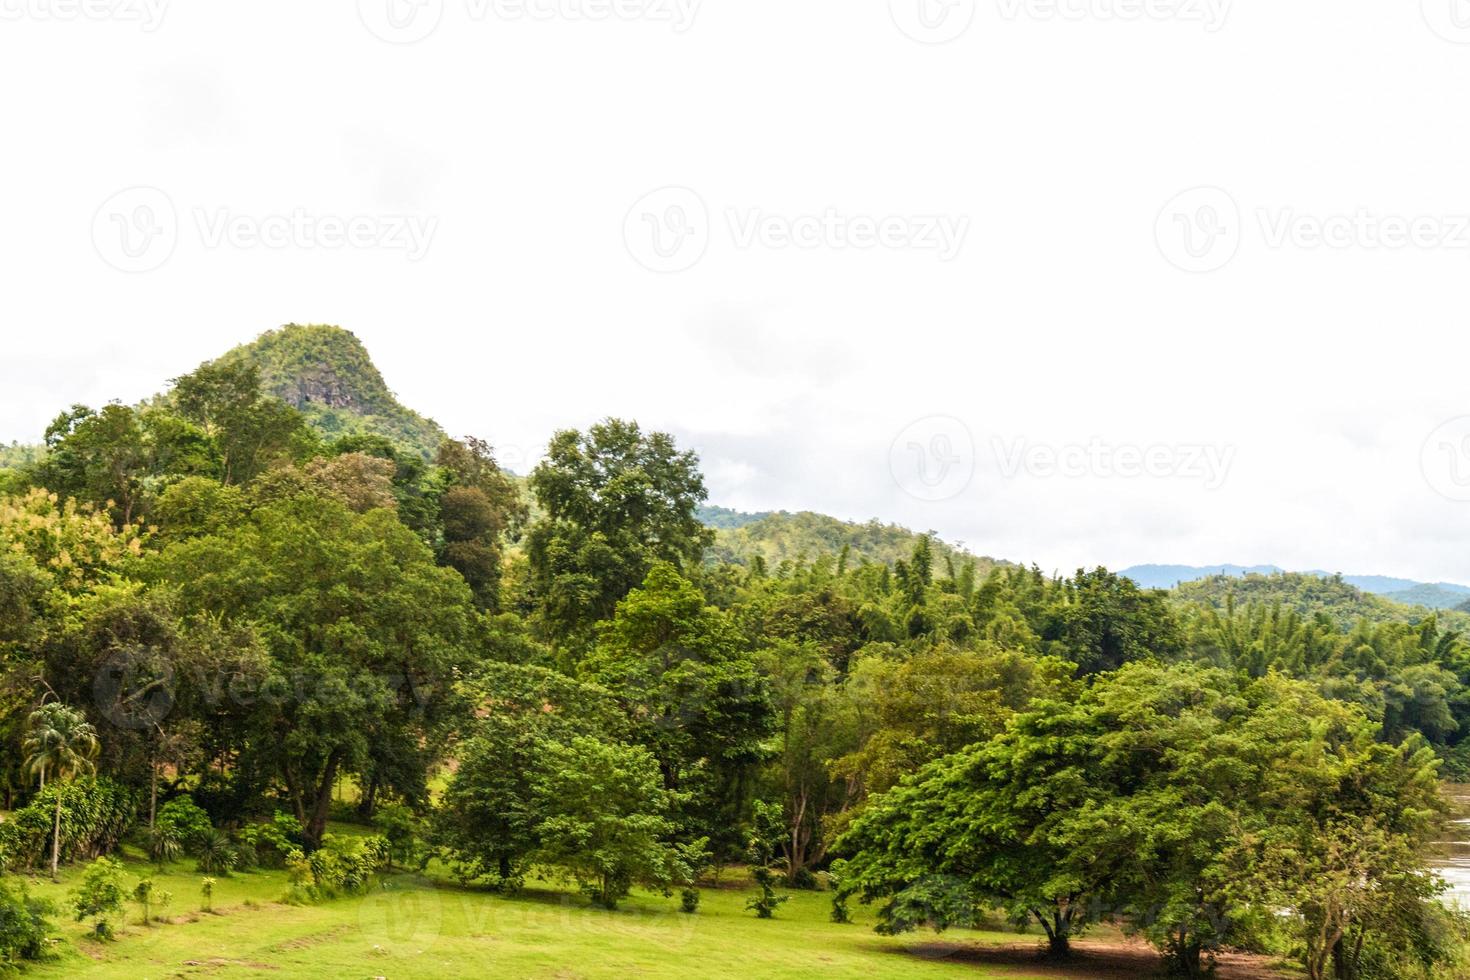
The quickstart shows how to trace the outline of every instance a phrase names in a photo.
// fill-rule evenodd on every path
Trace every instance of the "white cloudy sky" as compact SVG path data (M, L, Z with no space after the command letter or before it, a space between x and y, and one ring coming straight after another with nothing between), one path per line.
M207 357L283 322L336 322L361 336L403 400L460 433L484 434L522 465L554 429L617 414L672 431L703 455L714 501L746 509L808 509L932 528L979 551L1066 570L1088 563L1251 561L1470 582L1470 514L1466 428L1440 425L1469 414L1465 283L1470 282L1469 173L1470 9L1460 1L1018 0L416 0L220 3L149 0L0 0L0 216L0 303L7 332L0 374L0 440L32 440L64 404L140 398ZM1108 452L1153 449L1154 475L1119 475ZM1213 480L1191 461L1205 448L1230 465ZM395 231L403 218L428 236L420 256ZM332 225L352 219L361 241L338 243ZM963 237L933 249L935 219Z

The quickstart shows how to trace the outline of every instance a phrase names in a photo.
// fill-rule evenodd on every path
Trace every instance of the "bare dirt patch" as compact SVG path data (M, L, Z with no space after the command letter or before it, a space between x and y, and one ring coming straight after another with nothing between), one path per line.
M1035 942L998 945L971 943L924 943L892 951L898 955L1005 969L1020 976L1052 978L1056 980L1119 980L1125 978L1153 977L1162 975L1161 961L1157 952L1142 942L1085 940L1072 943L1073 957L1065 963L1046 959L1041 946ZM1246 954L1230 953L1219 956L1216 980L1281 980L1289 976L1275 967L1269 958Z

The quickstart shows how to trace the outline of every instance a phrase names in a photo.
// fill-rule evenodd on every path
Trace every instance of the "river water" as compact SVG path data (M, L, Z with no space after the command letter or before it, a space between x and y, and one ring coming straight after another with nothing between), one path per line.
M1431 859L1431 865L1450 886L1444 895L1446 901L1455 902L1466 908L1470 908L1470 784L1446 784L1444 788L1446 796L1453 804L1455 812L1442 841L1436 844Z

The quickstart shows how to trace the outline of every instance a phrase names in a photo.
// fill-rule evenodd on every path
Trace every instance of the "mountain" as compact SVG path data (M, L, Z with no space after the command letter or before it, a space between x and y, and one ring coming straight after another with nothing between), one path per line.
M1245 566L1226 564L1213 566L1161 565L1148 564L1135 566L1123 570L1118 574L1132 579L1139 587L1171 589L1180 584L1216 575L1223 575L1237 578L1252 574L1271 575L1284 571L1278 567L1270 565Z
M1268 606L1280 605L1308 616L1324 613L1343 626L1350 626L1364 619L1374 623L1391 622L1417 623L1436 612L1421 605L1409 606L1367 591L1338 576L1323 577L1315 574L1278 572L1274 574L1216 575L1179 584L1172 592L1176 601L1189 605L1206 605L1222 610L1232 604L1237 608L1251 603ZM1462 611L1437 610L1441 622L1457 629L1465 629L1470 623Z
M1451 583L1423 583L1408 579L1377 575L1342 575L1340 580L1368 594L1379 595L1405 605L1418 605L1433 609L1451 608L1470 598L1470 587ZM1226 564L1213 566L1157 565L1148 564L1130 567L1118 573L1134 580L1141 587L1170 589L1180 584L1220 575L1237 578L1253 575L1269 576L1283 573L1285 569L1272 565L1245 566ZM1305 570L1295 574L1331 579L1338 576L1321 570Z
M259 369L263 389L304 412L310 424L326 438L365 433L381 435L431 459L447 435L437 423L398 403L360 340L349 331L335 326L290 324L263 334L252 342L235 348L220 356L219 363L249 362Z
M1386 598L1407 605L1415 605L1435 609L1451 609L1459 607L1470 600L1470 591L1466 587L1447 583L1424 584L1418 583L1407 589L1379 593Z
M749 513L712 505L698 507L696 514L699 521L707 527L719 530L731 530L748 526L772 515L773 512Z
M707 507L700 510L701 521L716 530L716 540L710 551L711 559L728 562L747 563L759 554L771 569L787 560L811 561L823 555L838 556L846 545L849 549L850 561L855 564L864 559L891 565L896 561L909 559L921 534L906 528L873 520L864 523L848 522L813 512L780 512L749 514L718 507ZM973 560L977 562L977 573L982 576L1002 561L974 555L963 549L945 543L930 534L937 569L942 569L946 557L958 563Z

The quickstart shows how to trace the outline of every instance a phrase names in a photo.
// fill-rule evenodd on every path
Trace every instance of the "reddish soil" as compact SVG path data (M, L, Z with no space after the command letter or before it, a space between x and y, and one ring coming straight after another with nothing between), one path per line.
M1156 951L1142 942L1081 940L1072 943L1073 957L1064 964L1045 959L1036 942L1000 945L936 943L913 945L899 954L1003 969L1019 977L1054 978L1058 980L1121 980L1125 978L1153 977L1162 976L1160 959ZM1218 958L1217 980L1282 980L1290 975L1275 968L1270 958L1244 954L1224 954Z

